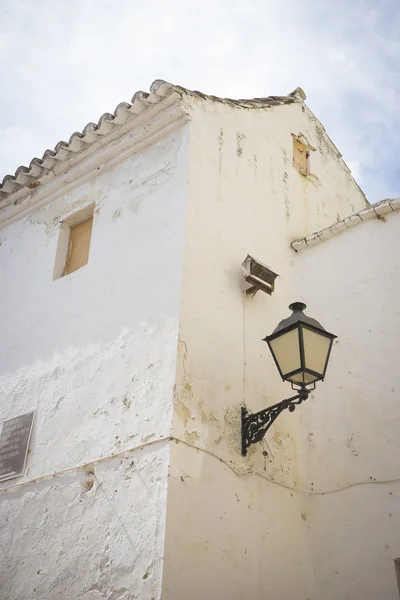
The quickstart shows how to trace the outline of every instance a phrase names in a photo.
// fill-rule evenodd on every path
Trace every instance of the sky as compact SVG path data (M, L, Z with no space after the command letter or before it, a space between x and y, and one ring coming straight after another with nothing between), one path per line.
M247 98L274 95L286 95L299 86L306 91L308 105L323 124L371 202L400 195L400 0L198 0L0 0L0 179L45 151L106 112L112 112L118 103L129 100L137 90L148 91L153 80L160 79L218 96Z

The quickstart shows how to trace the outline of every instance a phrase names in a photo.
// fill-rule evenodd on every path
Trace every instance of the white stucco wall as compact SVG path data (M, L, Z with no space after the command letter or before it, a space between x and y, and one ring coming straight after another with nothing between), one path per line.
M1 395L1 421L35 408L37 412L26 476L0 485L1 600L134 599L148 600L160 598L169 446L167 439L170 433L178 330L187 170L188 128L180 129L0 232L0 285L2 290L0 383ZM94 223L88 265L68 276L52 281L59 232L56 220L89 202L95 202Z
M302 475L301 486L313 492L306 494L306 509L312 566L309 583L310 597L328 600L373 600L380 598L395 600L399 598L393 559L400 556L400 444L399 440L400 406L399 343L400 335L399 295L400 291L400 245L399 238L400 214L396 212L380 220L370 220L314 247L296 254L294 260L301 298L309 297L309 314L329 316L329 326L338 337L334 345L326 383L318 385L312 397L301 412L300 430Z
M394 362L395 346L390 314L382 316L381 286L389 307L395 307L394 232L382 241L379 227L392 228L391 221L368 223L302 254L295 254L289 243L365 207L366 201L321 126L303 104L256 110L233 108L221 103L185 98L192 122L0 232L0 286L5 292L2 300L0 381L2 421L35 408L37 416L25 478L0 484L0 552L0 600L53 599L162 600L233 600L275 598L291 600L396 598L393 556L400 554L395 530L397 487L384 478L396 479L396 384L385 379L386 359ZM294 300L307 301L310 313L339 336L326 382L309 401L292 414L282 414L262 443L252 447L247 458L240 457L240 406L255 412L291 394L290 387L281 382L263 339L288 312L287 305ZM58 236L57 219L91 201L96 206L89 264L70 276L52 281ZM240 266L248 252L279 273L274 294L244 298ZM309 178L302 177L292 166L292 133L304 135L312 147ZM370 311L359 303L367 296L374 309ZM384 276L380 267L393 245ZM388 412L382 412L382 398L388 399ZM380 376L374 379L377 354ZM337 399L347 385L346 398Z
M172 446L168 499L164 587L165 598L191 600L228 598L232 600L274 598L281 600L306 599L309 565L304 497L296 491L300 485L298 414L283 414L268 435L265 443L252 448L247 459L240 457L240 407L244 402L253 413L291 394L290 387L280 381L266 345L262 340L288 312L287 305L297 299L298 289L294 266L295 254L289 245L293 239L331 224L336 218L364 208L366 201L316 121L301 104L259 110L235 109L216 102L194 104L191 131L189 191L186 228L179 353L173 434L181 441ZM243 298L240 264L249 252L280 275L272 298L260 293L253 298ZM316 149L310 160L311 177L304 178L292 166L292 133L302 133Z

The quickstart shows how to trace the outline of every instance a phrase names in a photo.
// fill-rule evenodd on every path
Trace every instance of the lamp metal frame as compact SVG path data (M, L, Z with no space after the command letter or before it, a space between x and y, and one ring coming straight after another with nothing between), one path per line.
M267 343L278 371L283 381L287 381L291 382L290 377L298 373L305 372L316 377L315 381L324 380L332 348L333 342L336 336L324 330L307 323L297 322L264 338ZM270 342L283 335L298 328L299 341L300 363L300 367L284 375L281 370L280 366L276 359ZM331 340L324 368L324 372L322 374L307 368L305 361L304 349L303 330L305 328Z
M316 320L304 315L305 304L301 302L295 302L288 307L294 312L290 317L280 322L272 334L264 338L268 345L282 380L290 382L293 390L297 390L297 394L267 408L255 413L249 412L246 407L241 407L241 447L242 455L246 457L249 446L262 440L268 430L280 414L287 409L291 412L295 411L296 406L307 400L311 391L315 389L315 383L320 380L324 380L334 339L338 336L327 332ZM288 373L283 373L277 360L271 344L275 339L297 328L300 359L300 367ZM305 358L303 330L306 329L329 339L330 343L322 373L314 371L307 367ZM308 383L304 382L293 382L290 378L300 373L307 374L314 376L314 380Z
M291 412L295 411L296 406L307 400L310 392L315 388L315 383L311 389L304 386L297 388L292 386L293 389L298 389L298 394L293 396L267 408L255 413L251 413L244 407L241 408L241 429L242 435L241 444L242 456L246 456L248 447L253 444L261 441L268 430L280 414L287 409Z

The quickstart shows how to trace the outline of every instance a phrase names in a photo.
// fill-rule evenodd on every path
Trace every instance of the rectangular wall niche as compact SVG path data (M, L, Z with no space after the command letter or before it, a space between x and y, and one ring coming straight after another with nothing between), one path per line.
M94 205L91 204L67 216L60 221L60 230L53 276L53 280L71 274L88 263L93 222L93 217Z
M399 599L400 597L400 558L398 558L394 560L395 570L397 582L398 589L399 595Z

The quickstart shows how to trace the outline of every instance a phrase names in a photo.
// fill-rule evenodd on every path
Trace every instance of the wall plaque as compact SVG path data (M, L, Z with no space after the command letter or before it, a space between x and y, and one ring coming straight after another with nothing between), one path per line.
M34 416L34 411L24 414L4 422L2 428L0 435L0 482L24 475L27 455L31 434Z

